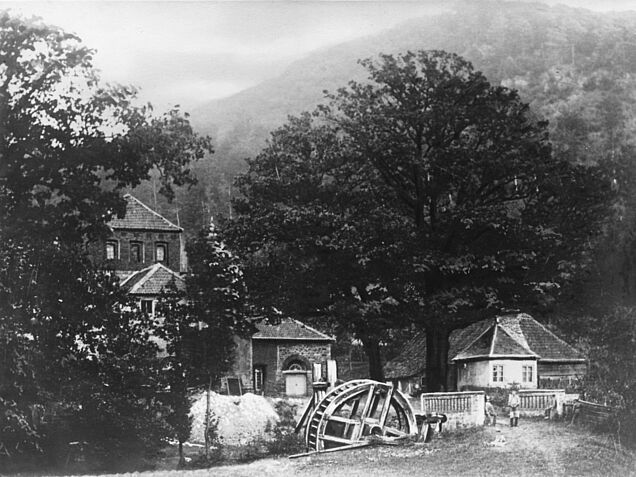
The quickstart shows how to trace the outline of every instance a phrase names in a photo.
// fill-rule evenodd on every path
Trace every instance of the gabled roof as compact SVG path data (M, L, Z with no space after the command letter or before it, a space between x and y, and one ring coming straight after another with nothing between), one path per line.
M126 209L125 216L121 219L116 217L107 224L114 229L141 230L166 231L173 231L178 232L184 230L153 210L131 195L127 194L123 197L126 201Z
M541 362L580 362L585 361L581 353L551 332L528 314L519 313L481 321L460 330L453 330L449 340L449 358L454 360L502 358L507 356L520 358L537 359ZM385 378L392 379L414 376L422 373L426 366L426 333L422 331L415 334L405 346L401 354L385 364Z
M252 336L252 339L263 340L296 340L319 341L334 341L334 338L323 333L292 318L283 318L277 323L256 322L255 326L259 331Z
M185 291L185 281L180 275L160 263L158 263L134 273L121 282L121 286L128 291L129 294L138 295L158 295L164 292L168 293L175 288L180 292Z

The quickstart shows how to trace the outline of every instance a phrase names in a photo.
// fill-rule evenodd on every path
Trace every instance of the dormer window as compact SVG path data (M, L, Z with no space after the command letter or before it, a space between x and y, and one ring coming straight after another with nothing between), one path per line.
M119 255L118 246L118 242L116 241L108 241L106 242L105 251L105 256L107 260L113 260L117 259Z
M158 243L156 244L155 253L155 261L158 262L163 262L167 261L168 252L168 248L167 244L163 243Z

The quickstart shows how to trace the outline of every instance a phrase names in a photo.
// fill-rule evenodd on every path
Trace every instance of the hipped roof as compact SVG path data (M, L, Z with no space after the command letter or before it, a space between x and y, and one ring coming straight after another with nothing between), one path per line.
M547 329L528 314L518 313L480 321L460 330L454 330L451 334L449 342L449 359L456 361L475 359L519 358L536 359L545 362L581 362L585 360L580 352ZM405 345L402 353L391 361L387 362L384 368L387 380L414 376L422 373L426 367L426 333L422 331L415 334L411 340Z

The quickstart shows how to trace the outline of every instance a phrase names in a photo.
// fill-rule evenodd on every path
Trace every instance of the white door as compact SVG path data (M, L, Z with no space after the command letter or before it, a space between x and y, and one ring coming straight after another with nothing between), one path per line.
M307 383L306 374L303 372L297 373L287 372L285 373L286 385L286 395L291 396L302 396L306 395L307 389Z

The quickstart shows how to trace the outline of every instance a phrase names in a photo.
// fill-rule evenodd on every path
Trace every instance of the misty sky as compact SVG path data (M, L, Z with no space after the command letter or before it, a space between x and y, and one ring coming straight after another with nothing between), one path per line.
M0 9L9 9L26 16L36 15L81 37L86 45L96 49L95 65L100 69L105 80L139 86L142 90L142 99L162 108L178 103L188 110L207 100L228 96L283 72L287 65L311 51L387 29L405 20L441 11L440 2L414 1L249 1L157 1L81 2L59 1L37 2L11 2L0 0ZM565 0L558 2L598 10L615 10L636 9L636 0Z

